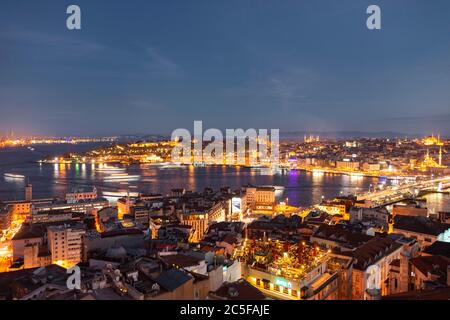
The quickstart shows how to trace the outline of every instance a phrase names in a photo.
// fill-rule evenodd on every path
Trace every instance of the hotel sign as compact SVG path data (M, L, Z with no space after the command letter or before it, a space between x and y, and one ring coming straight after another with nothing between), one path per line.
M290 289L292 288L292 284L286 280L281 278L277 278L275 281L275 283L276 285L284 287Z

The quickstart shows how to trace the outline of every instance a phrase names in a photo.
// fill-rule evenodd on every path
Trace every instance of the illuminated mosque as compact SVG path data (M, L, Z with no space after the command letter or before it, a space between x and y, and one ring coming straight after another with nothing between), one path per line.
M436 138L433 133L432 136L426 137L423 140L422 138L422 143L426 146L442 146L445 144L441 141L440 137L440 133Z

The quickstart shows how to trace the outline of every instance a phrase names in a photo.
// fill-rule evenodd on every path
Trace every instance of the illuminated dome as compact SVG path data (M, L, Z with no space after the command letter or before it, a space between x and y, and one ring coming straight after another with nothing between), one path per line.
M427 146L431 146L435 145L438 146L443 146L443 143L440 138L440 136L439 134L436 138L433 133L433 135L422 139L422 143Z

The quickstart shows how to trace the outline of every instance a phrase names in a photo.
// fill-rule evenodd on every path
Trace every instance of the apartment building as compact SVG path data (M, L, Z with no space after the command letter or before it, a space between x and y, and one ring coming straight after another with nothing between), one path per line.
M53 263L66 262L70 264L79 262L82 260L83 244L83 237L86 233L84 225L76 225L72 226L64 225L59 225L57 226L50 226L47 228L48 246L51 253L52 261Z

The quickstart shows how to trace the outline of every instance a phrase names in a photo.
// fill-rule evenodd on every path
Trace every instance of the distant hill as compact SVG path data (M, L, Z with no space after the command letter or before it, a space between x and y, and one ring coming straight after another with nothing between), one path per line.
M121 142L138 141L161 141L168 140L172 137L158 134L133 134L129 135L122 135L118 136L118 140Z
M331 131L327 132L319 131L280 131L280 139L303 139L305 135L309 137L310 135L319 136L324 139L326 138L331 139L344 139L367 138L419 138L424 136L416 134L416 135L390 131L369 132L359 131ZM126 135L122 135L118 136L119 141L123 142L132 141L162 141L171 139L170 135L154 134L130 134Z
M294 132L280 132L280 139L289 139L296 138L303 139L305 135L308 136L312 135L315 136L319 136L322 138L349 139L350 138L402 138L409 137L407 138L417 137L421 137L421 135L414 135L401 133L397 132L387 131L374 132L352 131L318 132L309 132L298 131Z

